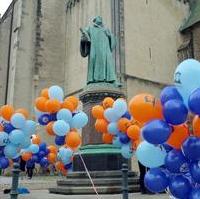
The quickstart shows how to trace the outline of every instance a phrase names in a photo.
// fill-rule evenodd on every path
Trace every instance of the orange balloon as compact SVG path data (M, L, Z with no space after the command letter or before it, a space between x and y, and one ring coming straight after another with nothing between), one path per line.
M143 93L145 94L141 94L137 95L130 100L129 105L129 110L134 119L141 123L145 123L151 120L156 119L161 119L163 118L162 111L162 106L159 100L158 100L153 96L149 94Z
M21 156L24 161L27 161L31 159L32 155L32 153L28 152L24 153L21 155Z
M108 133L103 133L102 138L104 143L107 144L111 144L113 140L113 138L114 136Z
M75 109L76 109L71 101L70 101L66 99L65 99L61 106L63 108L69 109L72 113Z
M200 117L197 115L196 115L193 120L192 124L193 128L193 135L199 137L200 137Z
M60 171L64 169L64 165L61 161L57 161L59 162L56 162L55 167L57 171Z
M106 133L107 131L108 122L104 119L97 119L95 123L95 129L98 131L96 132Z
M72 149L75 149L81 145L81 137L79 133L75 131L71 131L66 135L65 142L66 146Z
M1 107L0 110L0 114L4 119L9 121L14 113L14 109L13 106L9 105L5 105Z
M135 141L135 140L139 140L140 138L140 128L136 125L131 125L127 130L127 136L131 139Z
M44 97L38 97L37 99L36 97L35 104L36 108L40 111L45 112L47 111L46 106L47 99Z
M38 135L32 135L32 143L35 144L39 145L41 142L41 137Z
M58 151L56 147L57 146L51 145L50 145L47 147L51 154L52 153L57 154L57 150Z
M187 125L186 124L182 124L184 125L173 126L174 129L169 138L167 142L167 144L168 144L174 148L176 149L180 149L182 144L183 144L183 143L189 136L189 130Z
M132 141L132 149L135 150L136 150L139 145L141 142L141 140L140 139Z
M74 96L70 96L66 98L66 100L72 103L75 111L76 108L77 109L79 103L79 99Z
M125 133L127 130L130 125L131 127L131 121L126 118L121 118L120 120L119 118L118 124L118 128L120 131Z
M46 89L42 89L41 94L40 92L41 97L46 97L44 98L49 99L48 88L44 88Z
M50 163L54 163L56 160L56 154L54 153L49 153L47 157L47 159L48 159Z
M18 109L14 112L17 113L22 113L20 114L24 115L24 116L27 120L29 116L29 113L26 109L22 108Z
M104 110L103 106L97 105L93 107L92 110L92 116L97 119L103 119L104 117Z
M110 97L106 97L103 101L103 105L104 109L111 108L113 106L114 100L114 99Z
M61 106L60 102L56 99L49 99L51 100L47 100L45 104L46 110L51 113L54 113L60 110Z
M54 121L52 121L48 123L45 127L45 129L48 135L53 136L55 136L55 134L53 130L53 127Z
M0 124L0 132L4 131L4 127Z

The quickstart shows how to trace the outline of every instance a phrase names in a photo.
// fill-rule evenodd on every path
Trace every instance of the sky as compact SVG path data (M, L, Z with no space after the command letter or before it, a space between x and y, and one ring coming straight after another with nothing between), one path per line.
M0 12L1 16L2 16L9 6L12 1L13 0L0 0Z

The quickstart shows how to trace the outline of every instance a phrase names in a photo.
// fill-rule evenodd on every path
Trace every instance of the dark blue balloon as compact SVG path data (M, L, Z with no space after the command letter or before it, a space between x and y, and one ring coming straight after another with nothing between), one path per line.
M176 149L172 150L167 154L167 155L165 159L165 166L170 172L175 173L180 173L184 166L188 164L186 159L180 150L174 150Z
M189 108L191 111L192 112L198 115L200 115L200 107L199 109L200 105L200 88L197 89L191 94L189 98L188 103Z
M165 143L163 144L162 145L167 153L171 151L172 150L174 150L172 149L174 148L169 145Z
M126 134L121 134L119 137L120 142L124 144L125 144L129 143L130 139Z
M142 128L142 134L144 139L148 142L152 144L162 144L167 141L172 131L172 129L165 121L161 120L153 120L149 122Z
M33 162L38 163L40 162L40 160L38 156L39 155L33 154L31 159L32 159Z
M200 188L196 188L194 189L190 192L189 199L200 199Z
M178 100L170 100L166 102L163 107L163 114L165 119L167 123L174 125L178 125L182 124L186 121L188 113L187 107L186 107L182 101Z
M56 136L55 139L55 144L59 146L64 145L65 141L65 136Z
M4 156L4 150L5 146L0 146L0 157L3 156Z
M155 168L151 169L147 172L145 176L144 181L146 188L152 192L156 193L163 192L168 186L169 182L167 177L165 173L159 168Z
M200 138L199 138L192 136L190 137L183 143L182 147L183 153L187 159L192 160L190 161L195 161L200 160Z
M160 96L160 100L163 106L167 101L171 100L175 100L174 99L183 101L183 100L180 94L176 88L175 86L168 86L164 88L161 92Z
M8 133L8 134L15 129L12 125L11 123L4 123L4 132Z
M46 157L48 155L50 151L48 151L50 150L46 148L45 152L44 150Z
M131 116L129 112L127 111L122 117L122 118L126 118L130 120L131 118Z
M67 169L67 170L72 168L72 162L70 163L65 165L64 168Z
M172 195L177 198L181 199L185 199L188 198L191 190L191 185L188 179L180 175L176 176L173 176L175 177L171 178L169 185L169 189Z
M49 114L44 114L40 116L38 120L39 124L43 125L47 125L51 120L51 118Z
M45 152L43 151L39 151L38 155L39 159L41 159L46 156Z
M47 158L42 158L40 162L41 167L46 168L49 166L49 162Z
M16 157L18 158L12 159L13 162L18 163L20 161L20 157Z
M31 159L26 162L26 167L29 168L33 168L35 166L35 162Z
M198 163L199 162L193 162L195 163L191 163L190 166L190 173L192 177L195 182L196 183L200 183L200 167Z
M40 144L39 147L39 151L46 151L47 147L46 142L45 144L44 142Z
M54 113L50 114L50 120L53 121L57 121L57 113Z
M8 158L4 157L0 157L0 169L5 169L9 166L9 162Z

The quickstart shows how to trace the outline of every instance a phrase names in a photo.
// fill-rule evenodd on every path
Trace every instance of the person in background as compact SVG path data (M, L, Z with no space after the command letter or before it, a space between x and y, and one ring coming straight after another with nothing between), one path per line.
M30 160L31 161L27 161L26 164L27 174L29 179L32 179L33 173L33 171L35 167L35 163L34 162Z

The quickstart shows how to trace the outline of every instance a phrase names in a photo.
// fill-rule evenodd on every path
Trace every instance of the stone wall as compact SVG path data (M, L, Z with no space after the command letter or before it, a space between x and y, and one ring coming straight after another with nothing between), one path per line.
M193 27L192 33L193 39L192 37L193 41L193 48L194 58L200 61L200 24L197 24L197 25Z

